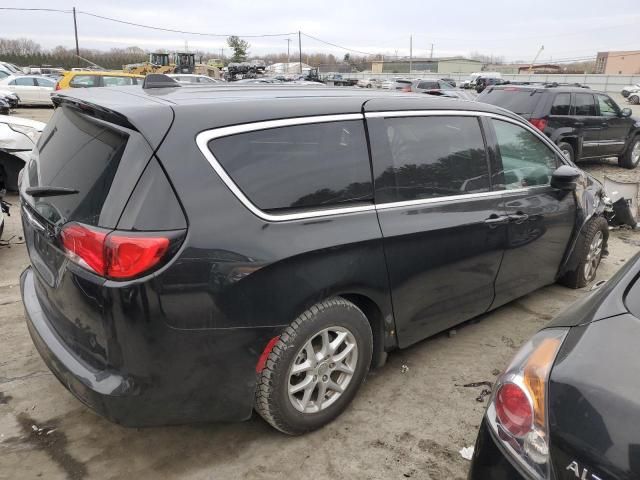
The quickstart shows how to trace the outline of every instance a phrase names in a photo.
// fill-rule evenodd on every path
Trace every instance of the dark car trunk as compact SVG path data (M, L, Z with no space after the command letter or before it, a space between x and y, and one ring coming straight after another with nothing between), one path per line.
M102 229L107 232L115 228L136 183L152 155L152 149L135 130L118 126L93 116L91 110L68 106L57 108L41 137L22 178L21 190L23 227L28 251L35 274L35 287L40 305L52 328L72 351L94 367L102 367L109 363L109 344L111 339L108 310L101 288L106 280L70 260L62 246L60 232L64 225L74 222ZM60 187L76 190L73 194L34 197L26 193L29 187Z
M478 96L477 101L490 104L504 108L523 117L528 120L532 118L534 112L543 92L529 88L510 87L498 88L493 88L489 87L483 91L481 95Z

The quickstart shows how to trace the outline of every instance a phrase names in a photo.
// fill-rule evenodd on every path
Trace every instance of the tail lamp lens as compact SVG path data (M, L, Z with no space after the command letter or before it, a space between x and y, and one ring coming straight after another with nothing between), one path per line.
M510 433L516 437L523 437L531 430L533 422L533 407L524 390L518 386L512 383L506 383L500 387L496 394L495 402L496 414L501 425Z
M487 410L487 420L490 427L495 433L495 438L505 446L508 452L537 479L549 478L548 451L548 422L547 418L548 380L555 359L567 333L567 329L549 329L541 331L522 347L504 373L496 383L493 396Z
M141 275L148 271L158 264L168 251L170 244L170 238L163 236L139 234L131 235L76 223L72 223L63 228L61 234L62 245L71 260L101 276L117 279L130 279Z
M530 122L533 126L542 131L547 127L547 123L548 123L546 119L531 119Z

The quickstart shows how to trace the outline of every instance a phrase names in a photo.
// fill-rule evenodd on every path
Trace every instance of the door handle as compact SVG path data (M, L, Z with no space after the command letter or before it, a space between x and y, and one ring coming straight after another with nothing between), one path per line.
M488 228L495 228L501 225L507 224L509 221L509 217L507 216L498 216L497 214L493 214L483 222L490 227Z
M509 221L510 221L517 224L521 224L528 220L529 216L529 215L519 212L515 214L513 214L508 216Z

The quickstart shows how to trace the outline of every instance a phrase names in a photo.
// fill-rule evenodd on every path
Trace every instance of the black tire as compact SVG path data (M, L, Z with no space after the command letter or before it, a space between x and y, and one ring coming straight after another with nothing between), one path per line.
M559 144L558 142L558 147L565 153L566 151L566 156L573 162L575 162L575 153L573 148L572 145L566 142L560 142Z
M628 99L629 103L636 105L640 103L640 95L638 94L632 94L634 95L629 95Z
M607 244L609 235L608 224L605 218L598 216L589 221L585 227L583 233L578 240L573 253L578 259L576 269L568 272L561 278L559 282L567 287L576 289L584 287L594 279L599 265L604 253L607 251ZM602 237L602 247L595 261L595 268L592 269L591 274L587 275L585 267L589 260L589 256L594 238L599 232Z
M268 357L263 371L258 374L255 401L255 410L270 424L285 434L298 435L320 428L329 423L341 414L351 402L365 378L371 364L373 341L370 324L362 311L354 304L340 297L336 297L324 301L313 306L298 317L284 330ZM355 360L352 377L341 394L327 391L327 395L338 395L334 401L324 409L311 413L298 410L289 397L290 371L306 343L313 340L326 328L339 328L350 332L358 351L350 357ZM312 379L318 378L312 389L311 397L316 396L312 406L317 406L321 378L328 377L319 370L330 365L322 361L317 368L304 373L304 379L292 385L304 382L308 377ZM340 383L343 373L329 370L328 379ZM343 350L338 348L336 355Z
M633 169L637 167L640 162L640 156L638 153L638 149L640 149L640 135L636 135L631 141L628 147L623 155L618 159L618 163L620 167L628 169Z

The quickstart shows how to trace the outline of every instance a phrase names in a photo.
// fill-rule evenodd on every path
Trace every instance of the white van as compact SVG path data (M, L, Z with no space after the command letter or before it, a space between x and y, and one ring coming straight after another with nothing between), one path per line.
M467 88L473 88L477 79L482 76L486 77L497 78L502 78L501 73L499 72L475 72L471 73L469 79L462 81L459 88L469 89Z

